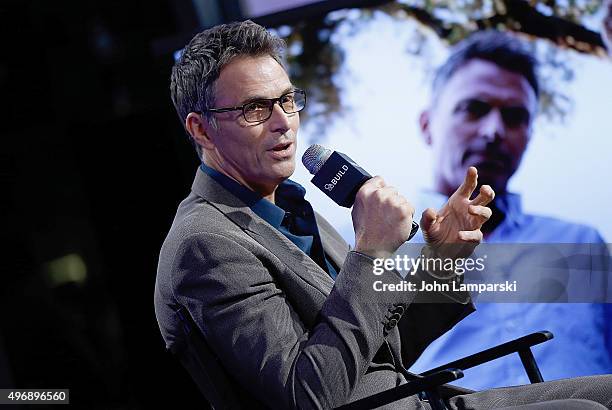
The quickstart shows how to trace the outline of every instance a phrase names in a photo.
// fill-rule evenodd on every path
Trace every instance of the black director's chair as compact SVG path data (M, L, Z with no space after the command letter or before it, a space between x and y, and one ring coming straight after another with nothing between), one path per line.
M518 354L531 383L538 383L544 381L531 350L532 346L545 342L553 338L553 334L548 331L540 331L528 335L460 359L418 375L413 375L413 379L408 383L350 403L337 408L337 410L362 410L376 408L410 396L419 394L428 401L433 410L446 410L447 408L441 393L442 385L456 380L464 376L463 371L479 365L514 353Z
M336 410L362 410L376 408L413 395L418 395L428 401L433 410L447 410L445 400L452 396L448 394L451 389L446 384L463 377L463 371L479 365L514 353L518 353L531 383L538 383L544 381L531 350L532 346L545 342L553 338L553 334L548 331L540 331L528 335L477 353L430 370L419 375L406 372L406 376L410 379L408 383L338 407ZM213 353L185 309L181 308L177 311L191 342L173 347L172 353L176 355L192 377L213 408L242 408L235 397L242 393L231 389L230 383L215 383L211 378L211 373L220 379L224 373L223 365ZM202 371L205 363L216 370L210 373ZM185 350L193 350L192 354L183 354ZM464 388L466 393L472 392Z

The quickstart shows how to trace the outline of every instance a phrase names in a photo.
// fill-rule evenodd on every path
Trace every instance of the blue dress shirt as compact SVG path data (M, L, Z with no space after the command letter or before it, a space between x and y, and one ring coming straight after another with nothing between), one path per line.
M478 309L429 346L416 363L411 367L411 371L419 373L468 355L535 331L549 330L555 335L554 339L532 348L544 380L608 373L612 372L612 305L579 303L475 303ZM496 205L505 215L505 219L485 240L489 243L602 243L603 239L595 229L585 226L548 217L525 214L521 206L520 196L513 194L495 197ZM458 385L477 390L511 385L528 384L528 379L518 356L514 354L466 371L465 377L457 381ZM446 196L429 192L418 199L417 210L432 206L439 209L447 200Z
M247 205L256 214L284 235L313 260L334 279L337 275L337 269L328 260L325 256L313 209L309 202L304 199L306 191L300 184L290 180L286 180L280 184L275 193L276 205L257 193L243 186L233 179L202 163L201 169L230 192L235 195Z

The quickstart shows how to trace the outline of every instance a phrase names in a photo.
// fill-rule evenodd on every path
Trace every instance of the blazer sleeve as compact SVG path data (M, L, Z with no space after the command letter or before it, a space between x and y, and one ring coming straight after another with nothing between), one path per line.
M172 287L176 300L187 309L209 344L224 366L251 394L270 407L279 408L333 408L347 401L386 336L383 323L391 303L375 303L367 298L367 288L372 272L372 259L356 252L349 252L331 292L325 301L314 326L308 330L273 279L269 266L237 241L222 234L206 232L194 234L183 240L174 258Z
M452 328L456 324L475 310L475 308L471 300L464 304L452 302L434 303L413 303L403 315L398 325L401 342L401 349L402 365L406 368L410 368L416 361L429 344Z

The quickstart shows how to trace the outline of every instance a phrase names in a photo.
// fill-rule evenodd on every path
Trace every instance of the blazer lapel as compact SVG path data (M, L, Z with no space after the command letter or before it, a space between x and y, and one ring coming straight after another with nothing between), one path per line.
M222 212L232 221L239 226L251 237L271 252L301 279L313 287L325 297L329 294L333 286L333 281L330 276L292 242L281 233L253 212L249 207L219 184L212 178L198 168L197 174L191 189L194 193L206 200Z
M315 211L315 216L325 254L336 266L339 272L343 265L349 251L350 251L350 247L342 237L331 225L328 221Z

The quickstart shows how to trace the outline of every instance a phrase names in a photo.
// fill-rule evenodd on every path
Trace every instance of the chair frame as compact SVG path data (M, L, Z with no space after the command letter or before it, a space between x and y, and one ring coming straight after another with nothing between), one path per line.
M465 375L463 371L493 360L515 353L519 355L524 368L531 383L539 383L544 381L530 347L551 340L554 336L550 331L539 331L513 340L446 364L430 370L419 375L415 375L415 379L405 384L347 404L337 408L337 410L364 410L382 406L412 395L420 394L425 397L433 410L446 410L447 406L441 397L438 389L444 384L457 380Z

